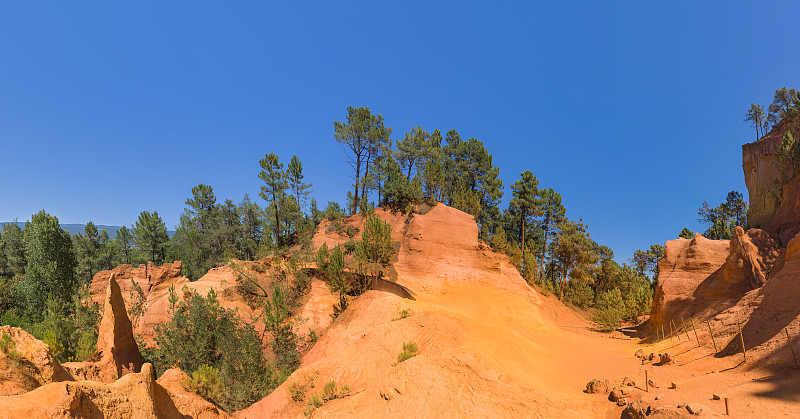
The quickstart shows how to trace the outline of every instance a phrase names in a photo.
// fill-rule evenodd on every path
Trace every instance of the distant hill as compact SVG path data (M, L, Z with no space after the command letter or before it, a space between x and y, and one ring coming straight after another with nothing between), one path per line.
M66 230L72 235L76 235L84 232L86 224L60 224L61 228ZM104 229L106 229L110 239L116 239L117 231L123 226L109 225L102 225L96 224L98 232ZM0 228L6 224L9 224L13 222L0 222ZM20 228L24 228L24 222L17 222ZM170 238L174 235L175 231L168 231L169 236Z

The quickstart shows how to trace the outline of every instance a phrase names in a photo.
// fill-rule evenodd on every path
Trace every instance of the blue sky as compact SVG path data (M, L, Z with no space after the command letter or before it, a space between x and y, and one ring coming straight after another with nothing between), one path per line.
M634 250L674 238L684 226L698 231L696 210L704 199L718 204L731 189L746 193L741 166L741 144L754 141L754 132L741 121L750 102L769 103L775 88L797 86L800 66L796 2L528 2L497 4L486 2L285 2L269 5L264 2L4 2L0 14L0 221L28 218L42 207L65 223L132 224L141 210L157 210L173 229L194 184L212 184L218 197L239 201L246 192L256 198L260 187L258 159L273 151L285 161L298 154L318 201L343 201L351 180L343 151L333 138L333 121L344 119L347 106L366 106L385 117L396 138L418 124L429 131L457 129L463 138L480 138L492 154L507 187L526 169L562 194L569 217L588 223L593 239L614 249L618 260L626 260Z

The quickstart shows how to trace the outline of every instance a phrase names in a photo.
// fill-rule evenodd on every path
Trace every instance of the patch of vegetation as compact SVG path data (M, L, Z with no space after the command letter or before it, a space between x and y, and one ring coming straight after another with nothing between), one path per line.
M399 311L399 317L397 318L392 319L392 321L395 321L407 318L410 316L410 310L408 309L403 309Z
M211 366L203 364L197 370L193 372L191 376L182 382L183 387L197 394L207 400L214 402L221 399L223 394L222 383L220 379L219 370Z
M413 342L409 342L407 343L403 343L403 348L402 352L398 354L397 359L397 364L405 361L418 355L419 351L417 344Z
M129 307L128 313L132 324L135 329L139 321L147 310L147 303L143 289L131 278L130 282L129 303L130 309Z
M307 400L306 407L303 413L307 416L311 416L316 409L323 406L326 403L337 398L342 398L348 396L350 392L350 387L347 385L338 386L335 380L330 380L323 388L321 396L320 396L315 393Z
M306 402L306 406L304 410L304 415L307 417L311 416L316 409L323 406L323 402L317 394L312 394Z
M290 384L288 389L292 400L299 403L305 400L306 394L306 389L304 385L294 382Z
M248 406L264 397L281 383L288 376L267 363L263 353L260 336L252 325L243 322L235 310L222 308L213 289L204 297L184 287L183 297L176 305L171 317L167 323L156 326L155 349L143 351L150 355L158 374L176 365L191 375L203 365L217 369L222 392L215 400L224 410L235 411Z
M16 343L10 334L4 334L0 339L0 350L9 357L13 366L17 367L22 359L22 355L16 350Z
M613 290L604 292L600 295L598 300L597 309L592 317L600 326L600 330L609 332L614 330L619 327L622 318L625 312L625 305L619 289L615 288Z

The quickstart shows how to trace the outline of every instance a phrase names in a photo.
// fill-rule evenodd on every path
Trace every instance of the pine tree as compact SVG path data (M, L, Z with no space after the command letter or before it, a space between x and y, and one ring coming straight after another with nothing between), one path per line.
M152 212L142 211L132 229L134 241L140 249L150 256L150 260L156 264L162 263L166 252L166 245L169 239L166 227L163 221L156 211Z
M534 215L539 211L539 203L537 199L538 193L538 181L530 170L521 173L521 179L517 181L511 186L513 198L510 202L509 205L520 213L520 222L518 235L520 239L522 252L522 259L524 264L525 252L526 248L525 244L526 226ZM523 270L527 270L531 267L523 266Z
M281 200L285 197L285 192L288 187L288 183L283 168L283 163L279 163L278 156L273 153L268 154L259 162L262 169L258 176L266 183L261 188L260 196L268 202L267 210L272 213L275 224L274 223L275 244L280 247L283 243L281 232L280 209Z

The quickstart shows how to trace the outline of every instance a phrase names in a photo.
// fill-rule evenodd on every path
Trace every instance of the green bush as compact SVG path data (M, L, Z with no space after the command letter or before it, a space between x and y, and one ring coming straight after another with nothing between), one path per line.
M395 321L407 318L410 316L410 310L408 309L403 309L399 311L399 317L391 320Z
M307 400L306 407L304 410L304 415L308 417L312 415L315 410L323 405L323 401L319 397L317 394L312 394L310 398Z
M186 389L199 395L205 399L216 403L223 396L222 384L218 370L212 366L206 365L201 365L197 370L192 373L191 377L186 380L182 383Z
M413 342L409 342L407 343L403 343L403 349L401 353L397 357L397 362L400 363L404 361L414 357L418 355L419 350L417 344Z
M265 396L281 383L286 374L279 374L265 359L259 335L253 326L243 322L236 311L221 307L213 288L205 298L186 289L182 300L178 302L168 323L156 326L156 346L150 354L159 374L169 367L177 366L189 373L195 373L203 364L218 369L223 392L217 400L222 409L234 411L247 407Z
M290 384L288 389L290 394L293 401L297 402L301 402L305 399L306 387L295 382Z

